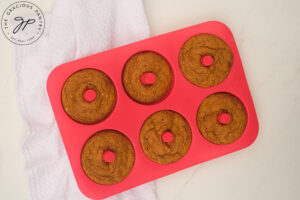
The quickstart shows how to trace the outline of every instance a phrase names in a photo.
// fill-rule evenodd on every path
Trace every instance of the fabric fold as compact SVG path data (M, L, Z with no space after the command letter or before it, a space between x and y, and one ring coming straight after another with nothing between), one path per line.
M36 200L65 200L69 199L76 200L87 199L79 190L75 181L57 125L51 108L46 89L46 84L49 73L58 65L69 61L123 45L149 37L149 30L143 6L142 0L91 0L87 1L81 0L56 0L53 7L53 11L45 16L45 29L43 34L40 39L31 45L19 46L15 46L15 63L17 96L20 110L23 117L26 122L28 129L27 135L22 146L28 183L30 192L31 199ZM151 200L156 199L154 183L148 183L109 198L112 200L138 200L142 199Z

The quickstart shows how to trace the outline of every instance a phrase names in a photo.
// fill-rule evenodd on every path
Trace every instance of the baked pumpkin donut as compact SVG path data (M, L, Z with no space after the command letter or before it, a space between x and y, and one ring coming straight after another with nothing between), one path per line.
M74 120L80 123L85 124L94 124L99 122L106 118L112 111L116 103L116 91L114 85L109 77L104 73L100 71L93 69L84 69L74 73L68 78L64 84L61 95L61 101L64 109L68 116ZM91 101L85 100L83 96L85 91L90 90L95 91L95 98Z
M127 94L134 100L140 103L147 104L151 104L156 102L163 98L168 92L171 86L172 82L172 72L170 67L167 61L160 55L150 51L145 52L141 52L134 55L129 59L125 65L123 72L122 78L123 86ZM154 83L148 84L144 84L141 80L142 75L146 73L151 73L155 75L155 79Z
M140 140L141 146L144 152L148 158L157 163L164 164L174 163L182 158L187 152L191 144L192 134L190 126L184 117L178 113L174 111L168 110L163 110L155 113L148 117L144 123L141 129L140 134ZM173 140L169 142L164 142L162 137L165 132L170 132L173 136Z
M188 39L184 44L180 51L179 58L179 64L181 71L186 79L195 85L206 88L214 86L225 80L230 72L233 61L233 56L232 52L230 48L223 40L216 36L208 34L199 34ZM212 63L207 66L201 63L201 59L205 56L209 56L213 59Z
M119 182L125 178L130 172L133 166L135 158L134 148L128 138L121 133L117 131L113 130L104 130L95 134L87 140L82 150L81 155L81 164L84 171L87 176L96 183L105 185L114 184ZM114 153L115 159L111 162L107 162L103 160L103 153L106 151L110 151Z
M245 129L247 122L247 116L246 111L242 103L238 98L233 95L226 93L215 93L205 98L201 104L198 109L197 116L197 125L200 131L204 138L211 142L215 144L229 144L237 140L243 133ZM224 114L229 115L229 120L225 123L220 122L220 115Z

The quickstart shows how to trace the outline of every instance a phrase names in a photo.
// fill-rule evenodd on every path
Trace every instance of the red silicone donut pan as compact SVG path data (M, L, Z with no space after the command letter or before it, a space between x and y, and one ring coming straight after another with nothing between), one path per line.
M47 84L47 90L58 126L67 152L71 166L79 188L83 194L92 199L102 199L178 171L247 147L254 142L258 133L258 123L255 109L249 89L237 47L230 29L225 24L213 21L200 24L151 38L103 52L60 65L53 70L49 76ZM110 115L102 122L91 125L86 125L75 122L65 113L61 101L61 90L67 78L75 72L87 68L98 69L110 77L116 88L117 98L116 106ZM107 129L111 129L119 131L128 137L133 145L135 152L135 160L133 168L127 177L117 184L107 185L97 184L87 177L81 166L81 151L87 139L97 132ZM212 34L219 37L225 41L233 53L233 65L227 78L218 85L208 88L202 88L195 85L186 80L181 72L178 61L180 49L187 40L193 36L202 33ZM159 164L152 161L145 155L141 147L139 138L140 130L145 120L152 114L161 110L172 110L181 114L188 122L192 131L192 140L190 148L183 158L173 164ZM143 51L152 51L158 53L168 61L173 72L173 85L168 95L159 102L151 105L143 105L132 100L126 93L122 84L122 71L128 59L133 55ZM232 94L239 98L244 105L247 113L247 124L242 136L231 144L219 145L211 143L202 136L197 126L196 116L199 105L207 96L218 92L224 92Z

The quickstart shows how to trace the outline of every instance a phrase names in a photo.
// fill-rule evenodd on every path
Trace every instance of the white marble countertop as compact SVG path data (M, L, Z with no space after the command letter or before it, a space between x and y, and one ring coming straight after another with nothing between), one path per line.
M212 0L208 1L192 0L144 0L145 8L153 36L210 20L222 21L230 27L235 37L256 109L260 126L259 134L257 140L248 148L193 167L160 179L156 181L158 196L160 200L182 200L191 199L222 200L285 199L300 199L299 191L300 185L300 122L300 19L300 1L294 0L267 0L263 1L255 0L233 1L235 0L220 1ZM26 128L18 110L14 88L13 45L0 34L0 158L0 199L12 199L25 200L29 199L20 147L23 139L26 134ZM45 12L50 11L52 6L52 0L32 0ZM7 6L16 1L10 0L1 0L0 5L0 14Z

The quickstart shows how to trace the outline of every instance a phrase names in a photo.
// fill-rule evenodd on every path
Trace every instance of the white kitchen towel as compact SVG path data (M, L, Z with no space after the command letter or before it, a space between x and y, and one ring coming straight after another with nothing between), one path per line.
M79 190L76 184L62 141L49 101L46 90L46 83L49 73L59 64L139 40L149 37L149 31L142 0L56 0L53 7L53 11L45 16L45 23L46 25L44 33L38 41L30 45L20 46L16 46L15 51L15 64L17 84L17 94L21 112L28 125L28 133L22 146L31 199L36 200L76 200L87 199ZM109 198L110 200L114 200L118 199L123 200L151 200L156 199L154 183L148 183Z

